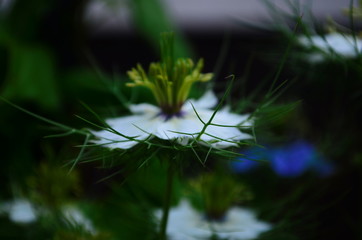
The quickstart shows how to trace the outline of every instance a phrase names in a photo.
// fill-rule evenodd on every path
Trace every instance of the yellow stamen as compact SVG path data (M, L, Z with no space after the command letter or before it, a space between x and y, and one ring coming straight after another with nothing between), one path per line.
M201 59L197 62L196 67L192 60L188 58L181 58L174 60L171 47L172 45L172 36L166 34L162 40L161 51L163 54L162 62L157 62L151 63L147 73L139 63L136 68L134 68L126 73L132 81L126 85L130 87L141 86L149 88L155 97L157 102L165 114L177 114L187 98L193 83L198 82L205 82L211 80L213 76L212 72L205 74L201 73L203 66L203 60Z

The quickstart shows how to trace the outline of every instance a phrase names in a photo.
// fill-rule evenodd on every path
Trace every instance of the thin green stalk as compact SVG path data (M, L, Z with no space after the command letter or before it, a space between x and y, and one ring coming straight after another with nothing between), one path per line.
M174 174L173 164L169 162L169 166L167 172L167 177L166 188L165 197L164 201L163 212L160 229L160 240L166 240L167 238L166 232L167 228L168 219L170 206L171 202L172 191Z

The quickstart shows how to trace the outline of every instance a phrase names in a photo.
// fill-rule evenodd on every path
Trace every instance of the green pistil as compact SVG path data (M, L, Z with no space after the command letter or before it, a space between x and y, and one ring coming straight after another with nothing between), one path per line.
M147 73L139 63L136 68L134 68L127 72L132 81L126 85L131 87L138 86L143 86L149 88L155 97L156 100L161 109L164 114L173 115L179 113L182 106L188 96L193 83L198 82L204 82L208 81L213 77L212 73L207 73L205 74L201 73L203 66L203 60L201 59L195 64L190 58L179 58L175 60L173 56L173 35L169 33L162 34L161 43L161 62L151 63Z

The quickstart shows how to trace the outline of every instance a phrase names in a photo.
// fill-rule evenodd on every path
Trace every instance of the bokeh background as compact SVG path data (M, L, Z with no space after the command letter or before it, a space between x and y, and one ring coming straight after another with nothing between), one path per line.
M78 129L91 127L74 115L94 119L83 103L90 107L101 116L107 117L126 113L126 108L121 104L123 97L138 102L154 100L141 90L134 92L122 86L128 79L125 73L138 63L145 65L159 59L159 36L162 31L174 31L176 36L176 55L205 59L205 72L215 72L214 90L220 95L225 91L228 76L234 74L237 80L228 99L233 107L247 104L249 111L255 110L253 103L262 100L276 75L276 85L287 81L256 134L262 143L278 147L300 140L310 142L333 167L332 174L323 177L308 171L299 176L283 178L267 167L239 174L238 179L250 185L256 198L250 205L258 209L263 217L277 226L270 234L261 239L361 239L361 164L362 78L361 58L330 60L316 64L301 60L301 49L293 44L292 36L309 32L325 33L332 20L341 28L359 30L361 25L358 21L351 23L351 18L342 11L355 3L344 0L297 1L213 0L186 1L165 0L71 0L0 0L0 93L3 98L32 113ZM49 200L48 205L63 204L54 201L78 203L105 233L98 239L137 239L152 228L151 222L144 223L141 205L151 208L160 204L163 174L153 175L148 170L142 178L136 174L118 174L121 167L107 162L91 161L77 165L70 176L68 172L79 153L85 137L75 134L52 138L45 137L61 131L56 127L24 112L5 101L0 101L0 136L2 140L0 160L0 201L5 202L18 198L40 194L39 201ZM6 214L0 214L0 239L63 239L79 239L60 234L56 228L43 224L25 225L12 223ZM142 229L133 225L140 222L144 224ZM54 190L59 185L61 190Z

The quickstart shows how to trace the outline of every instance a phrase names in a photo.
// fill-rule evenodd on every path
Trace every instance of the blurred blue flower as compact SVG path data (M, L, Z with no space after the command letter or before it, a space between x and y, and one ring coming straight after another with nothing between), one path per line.
M267 155L267 151L262 148L255 147L245 150L247 151L242 152L243 156L238 157L236 161L233 161L229 164L231 164L231 169L236 172L239 173L244 173L254 169L259 166L261 160L265 160Z
M271 150L269 156L272 169L279 175L285 177L295 177L299 176L305 172L309 168L312 161L316 159L316 151L312 145L304 141L299 141L289 145Z
M261 164L257 161L264 160L269 161L271 167L276 174L282 177L297 177L309 170L315 171L319 176L324 177L330 175L334 169L332 165L325 159L323 157L311 143L303 140L299 140L285 146L272 148L261 148L253 147L242 153L245 155L232 162L231 167L234 172L243 173L252 170Z

